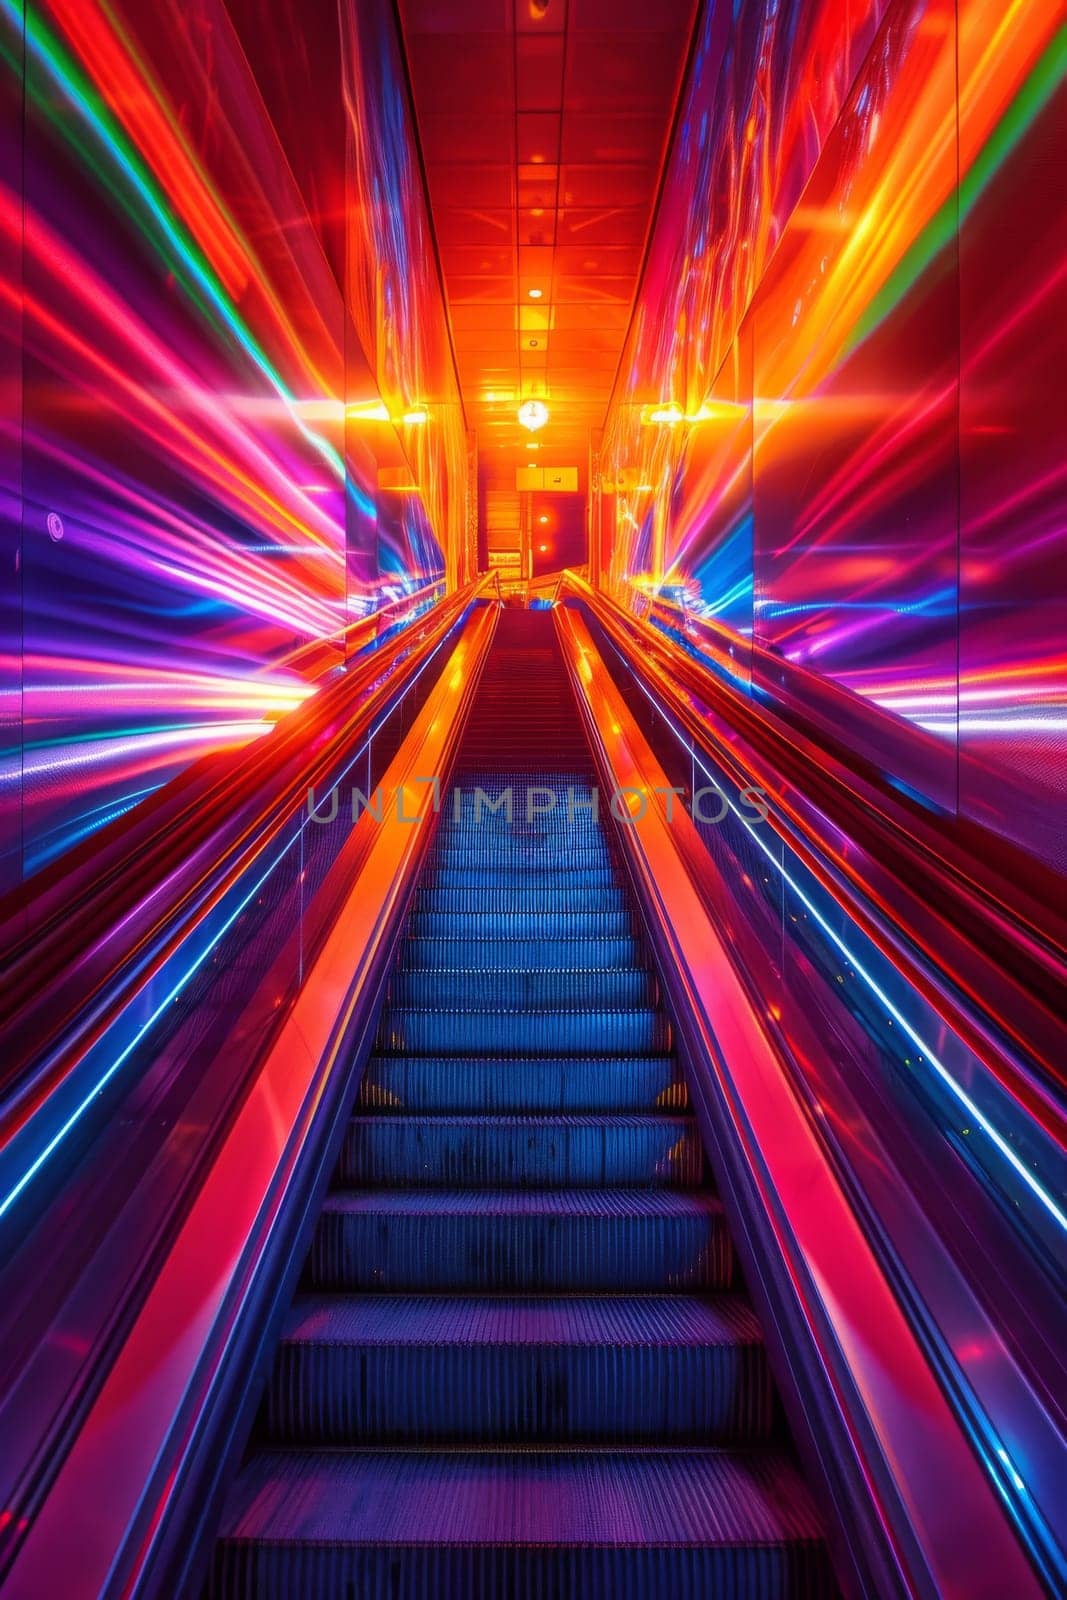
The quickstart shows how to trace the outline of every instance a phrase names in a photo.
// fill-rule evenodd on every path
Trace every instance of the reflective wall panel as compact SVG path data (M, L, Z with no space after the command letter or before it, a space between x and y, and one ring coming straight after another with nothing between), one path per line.
M955 0L922 0L890 10L758 289L754 309L754 382L755 638L771 655L820 674L939 735L904 747L896 777L945 807L956 805L956 612L958 287L955 227L939 225L956 202ZM932 232L919 259L902 270L918 222ZM774 667L757 674L768 689Z
M671 153L647 267L601 458L605 479L619 487L610 577L618 592L720 666L751 658L751 688L787 712L826 724L896 782L941 810L982 822L1044 860L1063 865L1065 682L1064 384L1063 207L1053 202L1064 164L1064 32L1053 0L903 0L856 6L828 0L786 7L745 0L737 8L707 7Z
M372 309L391 329L362 328L346 306L346 208L389 219L389 244L401 261L424 252L425 207L392 7L382 0L345 10L323 0L273 7L269 30L252 0L56 1L25 6L25 60L16 39L19 8L4 0L4 155L18 138L25 93L24 158L3 163L4 400L21 385L21 441L6 423L0 465L5 536L21 530L23 557L15 579L5 545L3 630L5 729L21 696L21 737L5 745L4 799L23 828L6 827L5 886L42 866L128 808L196 756L261 735L345 654L347 627L362 615L442 576L450 519L463 521L467 447L453 388L442 296L431 272ZM375 87L358 109L363 165L350 162L353 119L341 61L356 32L375 32ZM380 349L415 341L428 353L411 382L379 394ZM406 424L394 412L410 393L427 403L426 421ZM362 422L368 400L385 409L385 421ZM388 282L397 272L376 261L367 270ZM14 324L22 281L21 330Z
M467 439L447 324L440 308L443 294L417 146L413 137L413 118L392 5L355 3L341 6L350 196L346 214L349 297L358 342L371 358L376 390L399 423L404 457L393 488L380 495L379 563L383 575L399 583L409 571L431 572L442 561L439 538L457 578L474 553L467 549Z
M11 178L21 172L23 127L22 75L23 35L21 8L0 8L0 72L5 90L0 103L0 202L4 206L0 276L0 892L19 877L22 848L21 799L22 631L22 513L21 490L22 371L21 353L22 305L21 210L17 186L12 188Z
M1067 142L1064 27L1054 34L1055 8L1026 6L994 16L975 0L960 5L960 331L960 802L963 813L1067 868L1067 301L1067 209L1063 197Z

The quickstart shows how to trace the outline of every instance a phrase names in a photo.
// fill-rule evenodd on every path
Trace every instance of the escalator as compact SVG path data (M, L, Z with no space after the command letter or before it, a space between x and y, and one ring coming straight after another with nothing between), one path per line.
M302 1285L289 1313L255 1434L224 1511L208 1591L215 1600L458 1595L818 1597L836 1592L814 1505L785 1438L759 1327L742 1285L624 873L614 854L612 822L587 806L596 779L548 612L502 611L421 880L337 1169L314 1234Z

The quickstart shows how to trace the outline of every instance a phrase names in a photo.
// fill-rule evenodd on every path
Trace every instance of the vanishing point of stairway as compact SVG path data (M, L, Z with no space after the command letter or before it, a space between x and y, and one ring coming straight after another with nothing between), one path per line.
M618 1600L827 1596L835 1592L810 1496L778 1434L773 1391L756 1317L737 1284L731 1243L704 1169L701 1145L622 871L614 862L609 823L567 805L567 788L586 799L594 775L548 613L503 611L453 778L465 795L459 822L448 804L421 882L343 1154L312 1245L304 1284L289 1314L257 1436L225 1510L210 1592L227 1600L430 1600L457 1597ZM514 817L474 810L476 785L492 796L513 788ZM524 820L528 784L557 793L555 810Z

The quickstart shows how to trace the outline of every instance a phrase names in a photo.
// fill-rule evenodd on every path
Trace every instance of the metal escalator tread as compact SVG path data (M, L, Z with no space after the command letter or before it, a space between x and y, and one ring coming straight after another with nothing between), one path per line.
M477 1595L619 1597L659 1594L698 1600L711 1596L808 1597L833 1592L809 1490L788 1459L773 1451L488 1449L431 1451L265 1451L253 1460L227 1510L215 1593L227 1600L289 1600L294 1597Z
M495 893L478 884L423 884L416 890L415 903L417 910L450 917L456 913L508 910L513 913L554 913L565 919L575 913L602 913L606 911L630 911L628 898L621 884L610 886L569 885L564 881L524 883L521 888L508 888L506 894L498 888Z
M525 1112L529 1114L682 1110L688 1106L688 1088L675 1058L669 1054L641 1056L493 1056L376 1054L369 1062L361 1084L358 1104L361 1110L388 1113L404 1110L429 1115L460 1112L470 1115Z
M683 1295L520 1296L486 1295L301 1296L289 1315L268 1393L269 1432L276 1441L294 1444L505 1442L512 1443L658 1443L665 1437L691 1443L765 1442L774 1420L771 1381L759 1325L745 1297L726 1292L714 1297Z
M552 910L542 906L520 911L497 904L486 910L484 900L480 907L462 908L447 916L438 911L415 908L409 922L409 936L414 937L448 937L442 930L452 927L458 940L469 940L478 932L486 941L512 937L544 939L555 938L617 937L631 934L633 925L632 912L625 905L619 909L579 912L570 906Z
M634 966L623 969L587 967L575 969L515 966L509 969L455 968L403 968L394 975L390 990L391 1001L398 1007L445 1009L459 1005L482 1009L535 1008L582 1009L646 1006L655 1003L657 988L654 976L646 969Z
M372 1289L410 1290L605 1291L729 1287L733 1273L732 1246L719 1201L702 1191L655 1189L389 1189L336 1191L326 1199L309 1255L309 1281L317 1288L353 1291Z
M640 943L631 933L623 936L545 937L538 940L523 937L461 940L441 937L410 936L402 948L398 971L419 971L455 968L493 973L532 969L537 962L553 969L576 970L584 963L593 969L618 968L625 965L636 966L642 962Z
M521 1007L478 1008L457 1006L453 1008L386 1007L382 1020L378 1048L394 1053L475 1054L482 1050L495 1055L528 1055L542 1048L546 1054L611 1053L645 1055L670 1049L670 1025L663 1011L651 1006L611 1009L572 1008L525 1013Z
M350 1121L338 1166L339 1179L345 1184L468 1185L537 1187L615 1185L689 1186L700 1182L704 1154L694 1120L688 1116L644 1113L636 1115L459 1115L416 1118L408 1115L357 1116Z
M413 905L330 1193L315 1224L301 1289L286 1321L255 1442L225 1509L209 1590L212 1600L461 1600L730 1596L730 1600L822 1600L836 1593L811 1496L782 1441L769 1368L756 1317L737 1281L726 1216L714 1192L654 973L605 821L567 803L596 782L547 613L503 612L457 758L458 802L446 806ZM513 814L485 808L512 788Z

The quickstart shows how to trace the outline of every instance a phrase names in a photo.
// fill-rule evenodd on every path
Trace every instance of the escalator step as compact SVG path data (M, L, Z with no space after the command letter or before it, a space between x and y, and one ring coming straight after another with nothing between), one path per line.
M430 1010L386 1005L379 1025L378 1046L379 1053L488 1054L498 1055L631 1053L644 1055L668 1050L672 1039L666 1015L652 1008L620 1010L566 1010L541 1012L501 1009Z
M427 1055L423 1056L372 1056L361 1086L360 1106L427 1114L452 1111L529 1113L651 1110L681 1110L688 1104L687 1086L677 1062L671 1056L502 1058Z
M468 851L488 857L495 850L518 853L522 856L564 856L571 851L588 854L594 859L611 858L605 826L592 819L584 804L589 790L583 788L581 794L574 794L569 805L564 794L552 810L526 821L522 799L512 805L512 821L507 821L507 810L491 811L484 802L479 811L470 805L470 814L461 822L444 822L432 848L436 851Z
M534 890L549 892L613 889L617 887L617 876L611 864L582 865L560 864L554 861L541 867L524 866L520 874L510 865L428 865L420 881L420 887L427 889L470 889L499 894L511 892L520 881L524 892Z
M771 1378L756 1317L745 1299L728 1293L714 1298L675 1296L536 1298L427 1296L303 1297L289 1314L267 1396L266 1427L270 1440L285 1444L597 1442L761 1442L769 1436L773 1414Z
M408 937L400 949L400 969L409 971L448 968L475 968L489 973L538 967L576 970L580 968L619 968L644 965L644 956L641 941L633 935L627 937L475 939Z
M483 896L480 903L458 910L415 907L408 924L408 934L413 937L454 938L459 942L476 938L492 939L531 938L540 941L551 938L584 938L625 936L632 934L633 920L629 907L607 910L580 911L566 905L551 910L534 907L526 910L508 909L499 900L487 905Z
M450 917L463 912L600 912L629 910L629 898L626 890L615 881L594 887L578 885L569 888L565 883L530 884L523 878L517 883L513 878L507 886L420 886L414 894L415 910L444 912Z
M315 1230L309 1260L311 1285L316 1289L406 1291L641 1291L729 1288L733 1271L733 1250L719 1202L704 1191L602 1189L584 1190L392 1189L344 1191L328 1195Z
M494 780L470 772L458 775L441 813L450 829L472 828L478 831L490 824L507 825L510 791L511 827L570 837L595 837L600 830L602 803L592 771L585 774L567 774L559 781L527 772L518 773L511 767ZM610 804L603 809L610 815Z
M389 1002L398 1009L455 1009L463 1006L493 1010L554 1008L566 1010L593 1008L605 1010L652 1007L658 999L658 986L652 972L638 968L523 969L516 967L505 970L486 971L479 968L449 968L395 972L389 987Z
M511 864L519 871L528 867L539 868L553 863L595 865L612 862L611 852L602 831L580 833L576 830L547 833L533 831L535 826L518 820L506 831L483 829L481 825L462 828L443 827L437 835L427 859L444 864L475 863L482 860L489 865Z
M374 1116L353 1118L348 1126L337 1172L340 1184L452 1185L457 1187L526 1185L538 1187L615 1185L622 1186L693 1186L700 1182L703 1166L702 1146L692 1117L644 1115L548 1118L475 1116L426 1118Z
M519 1451L475 1450L340 1452L264 1450L246 1466L228 1502L209 1593L219 1600L429 1600L435 1596L509 1596L513 1600L582 1595L583 1600L636 1600L655 1593L676 1600L827 1600L835 1591L810 1493L796 1468L777 1451L644 1450L596 1452L537 1448Z

